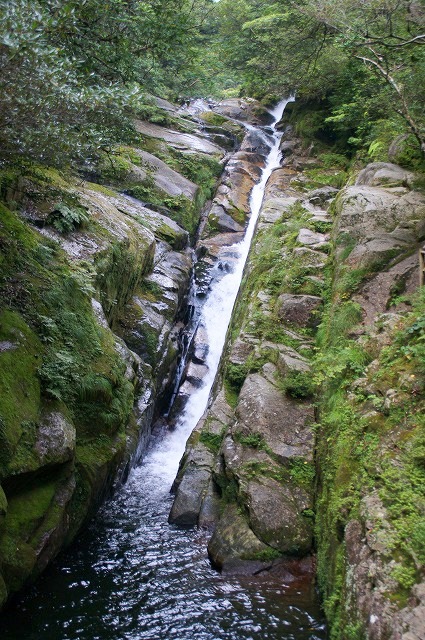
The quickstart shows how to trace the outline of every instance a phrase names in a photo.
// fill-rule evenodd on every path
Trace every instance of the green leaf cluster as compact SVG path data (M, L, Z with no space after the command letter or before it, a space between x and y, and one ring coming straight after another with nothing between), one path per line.
M337 4L331 1L307 0L301 3L290 0L269 0L259 3L255 0L220 0L222 48L228 64L239 71L243 79L243 90L268 102L272 98L295 92L301 105L307 102L317 113L316 122L304 120L302 133L312 140L316 138L339 144L339 150L349 146L354 154L359 148L366 159L388 160L388 152L410 166L422 164L425 151L425 120L423 110L425 94L425 39L423 10L416 2L414 11L410 2L391 0L343 0ZM302 127L297 106L297 126ZM411 133L410 141L406 142L405 133ZM391 146L398 139L398 149Z
M130 142L136 137L130 117L151 106L146 91L165 95L177 90L199 53L195 47L204 11L211 2L203 0L193 3L188 0L138 0L134 2L90 0L17 0L0 5L0 165L12 162L20 164L25 160L60 167L74 160L87 164L102 151L119 141Z

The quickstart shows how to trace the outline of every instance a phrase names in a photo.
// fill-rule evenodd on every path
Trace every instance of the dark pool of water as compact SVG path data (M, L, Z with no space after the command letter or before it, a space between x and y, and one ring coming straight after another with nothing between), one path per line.
M301 593L288 588L278 578L222 576L211 568L206 554L205 533L195 530L184 530L168 525L167 518L171 503L169 478L154 457L141 467L134 470L127 484L101 511L88 529L71 549L61 555L57 561L25 595L3 614L0 626L0 639L5 640L169 640L250 640L324 640L326 635L318 604L313 593Z

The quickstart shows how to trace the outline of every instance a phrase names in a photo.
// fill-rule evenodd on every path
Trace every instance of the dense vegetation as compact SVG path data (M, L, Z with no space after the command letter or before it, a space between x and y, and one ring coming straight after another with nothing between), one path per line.
M198 67L202 25L209 11L210 0L193 3L188 0L149 0L145 2L110 0L105 3L98 0L36 0L17 0L0 6L1 25L0 32L0 131L1 163L31 159L50 165L60 166L75 158L87 162L98 152L114 142L131 139L133 134L130 116L149 108L148 91L167 97L187 92Z
M345 152L365 148L372 159L385 159L390 145L398 136L402 136L405 143L404 155L411 156L404 162L420 161L425 151L425 121L423 117L425 61L425 14L423 4L415 0L359 0L339 2L308 0L299 3L291 0L258 2L254 0L220 0L219 9L222 21L223 47L229 64L239 70L243 79L243 91L260 97L281 95L283 90L295 92L300 100L311 105L303 123L298 122L304 135L334 140ZM390 152L396 155L401 145L400 141Z
M420 164L425 150L425 123L422 106L425 98L425 12L419 0L345 0L337 6L332 2L280 0L221 0L218 4L210 0L152 0L142 1L56 0L18 0L1 6L0 57L1 78L0 107L0 163L29 159L57 166L76 158L86 163L95 155L117 141L130 141L133 135L131 116L138 112L147 117L155 111L147 98L150 93L173 99L206 95L253 95L270 101L288 91L296 92L301 107L308 102L308 113L298 112L297 122L304 136L329 140L350 156L359 151L373 159L387 159L387 153L407 164Z

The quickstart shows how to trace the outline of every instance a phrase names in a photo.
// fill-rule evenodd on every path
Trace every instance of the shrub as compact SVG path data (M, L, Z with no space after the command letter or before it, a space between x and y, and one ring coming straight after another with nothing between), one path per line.
M297 399L302 399L311 398L314 393L314 386L311 374L308 370L307 372L301 371L291 371L285 376L280 384L280 386L285 393L290 396Z

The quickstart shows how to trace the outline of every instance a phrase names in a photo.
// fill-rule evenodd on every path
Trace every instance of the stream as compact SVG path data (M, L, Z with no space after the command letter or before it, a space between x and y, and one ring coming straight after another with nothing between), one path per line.
M187 439L206 407L224 344L226 333L261 204L267 179L280 162L279 144L281 136L273 126L272 146L260 183L255 185L251 197L251 217L244 240L237 245L223 248L223 256L218 260L210 291L201 308L201 321L209 338L208 371L203 387L191 395L173 430L157 427L142 464L133 470L127 482L101 509L88 528L71 548L64 552L32 587L3 614L0 629L1 640L164 640L173 639L182 640L325 640L326 634L321 612L313 587L301 590L282 583L278 576L222 576L211 568L206 552L206 533L201 530L184 530L168 524L167 520L173 499L170 491ZM282 101L272 113L276 123L280 120L287 101ZM218 267L227 256L232 256L230 273Z

